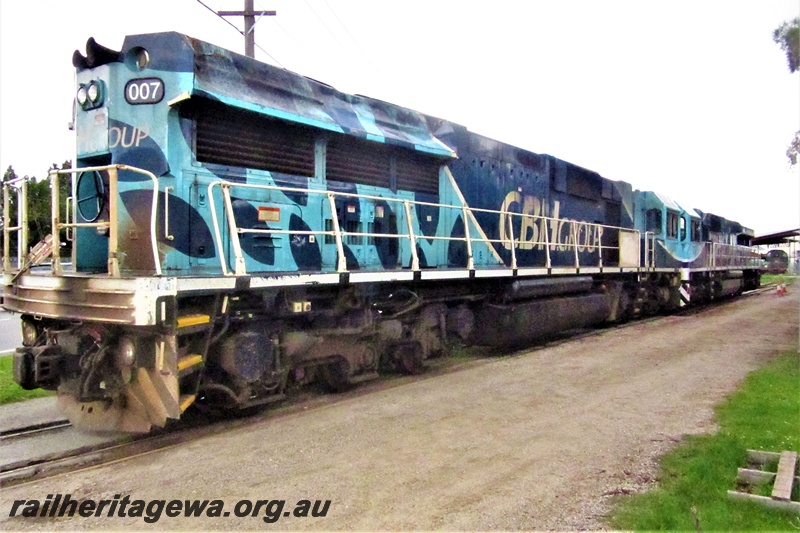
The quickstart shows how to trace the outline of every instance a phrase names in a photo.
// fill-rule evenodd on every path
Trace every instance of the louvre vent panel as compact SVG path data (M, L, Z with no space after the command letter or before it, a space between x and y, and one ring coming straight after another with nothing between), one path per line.
M386 146L377 143L344 137L337 137L330 140L327 146L326 176L328 180L369 185L386 188L390 186L390 155Z
M400 190L408 190L416 192L423 192L435 194L438 192L440 162L433 159L425 158L412 154L407 157L398 157L396 166L397 178L397 188Z
M198 162L263 170L303 176L315 176L315 130L199 98L181 108L181 115L194 121L196 158ZM440 162L437 158L421 155L411 150L342 135L330 137L327 144L326 180L389 188L393 185L399 190L437 194L438 190L438 177Z
M438 190L438 176L440 163L437 159L418 155L412 151L353 138L340 137L329 140L327 151L326 176L328 180L362 184L385 188L390 186L390 180L393 170L396 177L396 189L418 192L426 192L436 194Z
M195 106L194 112L196 119L196 158L201 162L257 169L290 174L308 176L314 176L314 139L309 129L290 124L252 113L208 102Z

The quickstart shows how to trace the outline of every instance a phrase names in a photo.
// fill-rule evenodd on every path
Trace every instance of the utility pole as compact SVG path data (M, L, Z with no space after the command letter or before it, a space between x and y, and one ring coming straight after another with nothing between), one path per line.
M240 16L244 17L245 28L244 32L245 42L245 55L254 59L255 38L254 40L254 28L256 21L256 16L275 16L277 11L262 11L258 12L254 11L254 0L244 0L244 11L222 11L218 12L218 16Z

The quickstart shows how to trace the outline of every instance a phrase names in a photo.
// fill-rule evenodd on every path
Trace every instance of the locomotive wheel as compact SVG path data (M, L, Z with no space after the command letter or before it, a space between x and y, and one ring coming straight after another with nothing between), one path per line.
M318 371L322 382L325 388L331 392L344 392L348 390L352 387L349 377L349 366L347 362L344 358L338 358L332 362L321 366Z
M620 296L619 307L620 311L618 317L618 323L626 323L634 318L635 296L629 290L623 289Z
M415 375L423 372L425 368L422 348L416 343L410 343L401 345L396 348L394 356L400 370L407 374Z

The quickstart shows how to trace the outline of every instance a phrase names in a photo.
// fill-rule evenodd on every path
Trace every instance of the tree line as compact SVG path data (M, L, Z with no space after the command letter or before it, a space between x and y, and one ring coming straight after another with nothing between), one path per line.
M794 73L800 71L800 17L797 17L792 20L785 22L773 31L773 41L779 45L786 55L790 73ZM796 165L800 159L800 129L795 134L786 152L792 166Z

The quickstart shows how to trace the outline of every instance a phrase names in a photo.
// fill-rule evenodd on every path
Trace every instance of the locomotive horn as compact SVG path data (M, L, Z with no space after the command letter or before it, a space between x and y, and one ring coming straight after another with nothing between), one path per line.
M84 57L78 49L74 51L72 61L74 66L81 69L92 68L109 63L122 61L122 53L103 46L97 43L92 36L87 41L86 50L88 51Z

